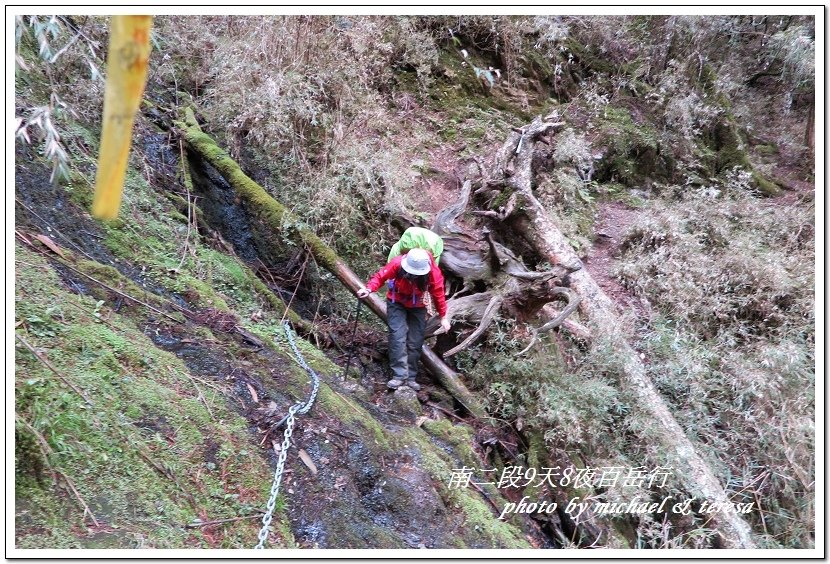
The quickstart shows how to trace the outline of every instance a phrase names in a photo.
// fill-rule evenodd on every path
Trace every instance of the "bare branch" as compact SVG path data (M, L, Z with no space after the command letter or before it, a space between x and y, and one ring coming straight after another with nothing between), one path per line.
M491 299L486 309L476 330L461 343L443 354L445 358L456 354L470 345L488 329L504 299L499 295L494 295Z
M500 213L495 211L487 210L475 210L470 212L471 214L485 217L489 217L500 221L506 218Z
M62 381L74 391L90 405L93 405L90 399L85 394L58 371L49 361L21 336L17 333L15 333L15 337L42 363Z
M540 334L550 331L561 325L570 314L576 310L581 300L581 298L570 289L562 287L555 287L551 290L554 295L565 296L568 302L563 311L555 318L536 329L532 330L532 337L530 343L523 349L514 355L521 356L531 349L536 343Z
M566 318L577 309L582 299L574 292L568 288L556 287L552 290L554 294L566 296L568 301L567 305L560 315L548 322L538 329L538 333L543 333L554 329L563 323Z

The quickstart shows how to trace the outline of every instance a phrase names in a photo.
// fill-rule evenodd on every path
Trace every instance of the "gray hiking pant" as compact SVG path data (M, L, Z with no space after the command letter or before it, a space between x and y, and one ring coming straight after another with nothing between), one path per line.
M408 379L415 379L418 371L418 365L425 336L426 316L426 308L407 308L399 304L387 301L387 305L389 362L394 378L404 381Z

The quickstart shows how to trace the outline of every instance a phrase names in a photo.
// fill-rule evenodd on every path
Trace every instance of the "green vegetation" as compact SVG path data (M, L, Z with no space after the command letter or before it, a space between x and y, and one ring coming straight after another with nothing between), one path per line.
M110 304L66 291L46 261L24 247L17 246L17 305L18 335L42 354L61 376L55 374L18 343L15 390L16 414L16 488L21 526L17 540L18 547L85 548L143 547L168 548L187 546L234 547L250 543L257 529L255 521L209 536L183 527L195 520L249 514L267 494L268 468L249 438L246 421L233 411L217 384L196 379L176 356L158 349L130 318L115 314ZM66 495L56 495L53 480L67 489ZM292 543L290 535L278 542ZM91 515L79 504L86 503Z
M398 445L422 444L420 464L431 477L439 495L450 511L460 514L463 520L463 527L458 538L458 548L473 546L486 546L496 548L529 548L527 541L522 534L520 529L508 521L497 520L491 507L469 488L450 487L447 482L457 463L440 449L433 447L422 438L423 432L416 429L409 429L396 439ZM461 447L463 463L475 462L478 458L474 455L465 457L463 453L470 448L469 433L465 431L459 431L460 437L454 432L451 423L433 424L427 429L430 433L450 442L455 447Z
M814 205L801 186L813 179L809 117L813 111L815 31L812 16L445 16L156 17L150 79L136 130L120 218L103 224L89 220L104 87L107 17L17 17L15 77L18 151L16 196L42 212L53 208L44 177L52 183L64 221L58 225L86 254L17 207L25 225L16 248L15 506L18 548L242 548L254 543L258 519L187 529L187 523L250 515L263 506L270 484L273 454L253 425L272 400L278 412L308 391L308 377L293 359L279 321L285 316L304 334L322 336L348 319L355 299L326 271L340 256L363 277L375 270L410 217L428 223L457 193L456 177L471 156L487 161L511 131L540 114L563 123L548 145L536 144L533 190L593 273L597 218L610 201L636 216L607 272L627 295L624 323L659 392L734 500L762 503L749 518L756 542L765 549L814 546L815 363ZM325 378L307 436L295 437L321 466L316 482L296 456L288 461L298 479L280 499L270 546L409 546L401 525L427 519L411 504L413 485L391 480L379 511L373 492L404 456L417 471L418 500L431 499L458 547L527 548L528 528L519 518L499 522L480 492L446 486L453 467L569 460L576 466L655 466L666 458L649 439L650 425L617 382L620 360L603 340L571 337L565 329L544 336L532 352L516 357L541 319L501 320L476 346L456 355L456 367L486 405L495 425L519 443L515 460L494 448L483 462L471 427L440 419L404 426L361 378L339 379L340 368L308 340L297 340L307 362ZM201 148L211 165L234 184L235 203L250 211L255 251L273 273L301 263L305 247L335 249L304 264L300 284L263 279L231 250L211 224L200 188L181 161L187 144ZM711 546L712 533L701 520L623 517L610 520L622 545L659 548ZM25 243L48 232L78 270L170 314L178 324L95 284L68 273ZM171 301L207 318L224 318L266 343L259 351L169 308ZM161 342L198 342L198 361L216 364L209 380ZM664 494L656 489L594 491L608 502ZM506 190L489 202L477 195L470 206L498 209L511 197ZM302 525L289 520L286 506L310 505ZM306 320L286 308L282 294L304 302ZM181 144L166 128L184 115L186 135ZM546 267L526 246L514 240L528 264ZM506 502L494 488L484 488L492 502Z
M627 250L620 268L620 278L638 294L645 296L662 312L647 329L642 342L649 359L652 379L672 405L689 435L710 446L710 462L747 502L775 493L768 503L777 508L764 517L767 534L763 542L774 543L774 538L786 538L795 543L802 542L812 514L811 486L804 480L805 470L813 465L814 449L813 429L815 338L813 283L813 211L808 208L771 207L733 186L732 196L717 198L691 193L679 204L654 205L652 215L633 227L626 240ZM751 456L751 463L737 463L741 456ZM798 518L783 518L782 508Z

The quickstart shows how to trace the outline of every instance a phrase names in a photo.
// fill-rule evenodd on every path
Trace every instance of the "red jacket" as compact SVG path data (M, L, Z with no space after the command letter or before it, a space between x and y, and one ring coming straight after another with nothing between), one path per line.
M377 291L384 282L389 282L389 290L387 294L387 300L398 303L408 308L424 307L423 294L415 284L402 277L396 277L401 267L401 262L405 255L401 255L394 258L371 277L365 287L372 292ZM447 312L447 307L444 290L444 279L441 271L430 255L431 269L428 276L428 290L432 296L436 308L440 317L444 317Z

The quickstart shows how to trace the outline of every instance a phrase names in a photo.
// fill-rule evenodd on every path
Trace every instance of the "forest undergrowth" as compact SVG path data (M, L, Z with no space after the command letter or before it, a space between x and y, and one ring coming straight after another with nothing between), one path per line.
M736 502L754 502L759 509L747 517L761 548L813 547L815 524L815 197L812 143L815 31L811 16L693 16L383 17L321 16L271 17L167 16L156 18L144 119L161 122L166 109L192 107L203 124L251 174L365 277L383 263L404 219L429 224L421 202L426 185L454 201L460 175L473 157L488 163L510 129L527 124L535 115L555 115L565 126L534 157L535 193L583 258L595 243L598 208L613 201L637 213L624 235L611 275L647 308L621 312L633 345L676 418ZM529 325L504 318L475 346L458 355L453 362L493 415L513 430L541 432L548 447L592 467L655 467L663 458L648 441L648 425L618 385L606 343L582 339L561 329L525 356L515 356L528 343ZM26 17L17 20L16 112L19 144L32 146L53 171L53 182L79 203L87 202L98 134L105 72L106 17ZM247 294L249 273L206 246L189 249L181 216L174 227L160 216L167 208L141 210L158 221L131 231L128 219L103 229L112 252L145 264L148 277L164 283L171 269L185 267L168 291L197 293L213 306L254 320L266 303ZM712 536L702 519L663 521L617 517L637 547L662 548L706 546ZM324 323L340 323L349 318L354 298L323 271L309 265L304 284ZM128 206L150 202L139 195L159 173L144 146L134 153L127 188ZM40 305L29 313L25 292L18 291L20 313L32 331L53 330ZM18 410L29 417L37 380L18 384ZM631 496L611 486L599 492L607 501ZM300 251L284 241L275 252L286 258ZM528 251L525 258L541 270L546 266ZM30 358L18 362L19 373L31 370ZM127 348L122 362L141 362Z

